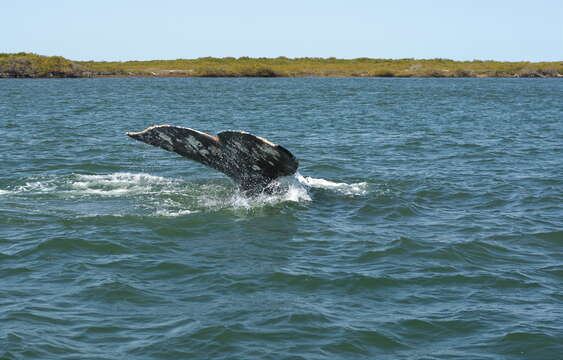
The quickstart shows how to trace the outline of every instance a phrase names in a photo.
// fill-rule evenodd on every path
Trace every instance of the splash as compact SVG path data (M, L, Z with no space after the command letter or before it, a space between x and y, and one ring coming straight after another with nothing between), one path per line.
M93 175L75 174L63 176L45 176L30 178L24 184L8 189L0 189L0 195L12 195L25 197L31 200L62 201L58 206L68 209L68 205L65 201L72 199L82 203L78 207L89 214L118 216L137 215L164 217L178 217L200 212L227 210L253 210L288 203L305 203L313 201L310 188L322 189L346 196L359 196L367 193L367 183L348 184L302 176L298 173L294 176L290 176L277 179L271 184L269 191L253 196L247 196L238 190L236 185L226 179L216 179L210 182L201 183L140 173L117 172L109 174ZM106 199L111 201L100 201Z
M213 194L207 194L212 196L202 197L202 206L208 208L213 208L251 209L259 207L270 206L286 202L307 202L312 200L306 188L292 176L275 179L268 187L269 191L250 197L245 195L237 189L228 194L222 194L226 196L213 196Z

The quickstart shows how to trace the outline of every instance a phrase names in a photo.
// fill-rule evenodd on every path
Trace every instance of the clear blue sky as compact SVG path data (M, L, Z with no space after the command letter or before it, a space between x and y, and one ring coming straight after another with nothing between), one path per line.
M0 52L33 52L46 55L59 55L76 60L133 60L239 56L264 57L327 57L350 58L361 57L384 58L449 58L457 60L489 59L505 61L563 61L563 0L386 0L340 0L336 1L296 0L271 1L265 0L202 0L196 1L162 0L156 1L132 0L51 0L3 1L1 6L0 35Z

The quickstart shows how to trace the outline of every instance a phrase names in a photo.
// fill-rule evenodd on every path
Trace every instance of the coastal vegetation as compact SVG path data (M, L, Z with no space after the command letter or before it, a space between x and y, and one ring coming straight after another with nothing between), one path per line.
M32 77L86 77L91 75L91 71L76 62L71 61L65 58L58 56L45 56L29 53L20 53L10 54L0 53L0 77L21 77L25 78Z
M219 58L207 57L192 59L109 62L103 61L74 61L58 56L43 56L31 53L0 54L0 77L122 77L149 76L172 77L563 77L563 61L553 62L502 62L489 60L457 61L446 59L382 59L364 58L348 59L326 58L291 58L283 57L271 58L229 57Z

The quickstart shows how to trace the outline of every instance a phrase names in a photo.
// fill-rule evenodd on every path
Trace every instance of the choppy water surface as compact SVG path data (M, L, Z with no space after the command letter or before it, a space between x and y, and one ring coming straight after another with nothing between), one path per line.
M563 82L558 79L91 79L21 80L3 79L0 88L0 359L563 359ZM129 139L124 133L164 122L214 133L227 129L244 129L283 145L300 158L300 174L283 180L284 193L245 199L227 177L179 156Z

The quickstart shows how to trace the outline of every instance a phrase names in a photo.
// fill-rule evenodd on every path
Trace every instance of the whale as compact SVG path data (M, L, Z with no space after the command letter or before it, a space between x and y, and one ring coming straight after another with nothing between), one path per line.
M268 140L245 131L235 130L229 130L220 132L215 136L186 127L170 125L155 125L138 132L127 132L126 135L138 141L176 153L184 157L214 169L226 175L234 181L245 194L256 194L264 192L271 192L275 180L281 177L295 174L299 165L297 158L287 149Z

